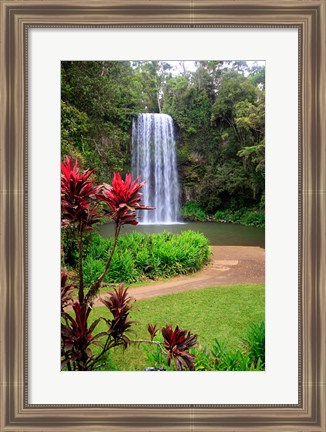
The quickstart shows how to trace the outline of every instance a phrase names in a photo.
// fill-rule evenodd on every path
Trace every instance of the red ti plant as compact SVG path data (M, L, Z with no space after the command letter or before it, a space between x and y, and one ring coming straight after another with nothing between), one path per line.
M167 352L168 365L170 365L172 359L174 360L177 370L183 370L185 369L194 370L194 356L188 352L190 348L196 345L197 341L197 335L191 335L189 331L181 329L180 330L178 326L173 330L171 325L167 325L162 329L162 333L164 340L164 347Z
M110 265L116 246L121 227L126 224L136 225L138 221L137 210L149 210L153 208L141 204L142 196L140 191L144 183L137 178L133 181L129 173L123 181L119 173L114 173L112 185L105 184L97 186L91 178L93 170L79 171L77 159L74 163L71 157L66 157L61 166L62 173L61 180L62 227L72 227L77 231L79 255L78 268L79 287L78 292L78 301L73 301L72 297L73 285L67 283L67 273L65 269L61 272L61 306L62 324L61 329L62 339L62 367L67 366L68 370L93 370L99 368L104 357L108 350L119 345L126 347L132 342L128 336L134 323L129 316L132 306L132 299L122 285L109 294L102 302L112 314L111 320L104 317L97 318L90 326L88 321L92 306L92 299L97 293L101 283ZM110 252L103 272L88 288L86 295L84 294L83 271L83 235L85 231L92 230L94 225L105 215L112 219L115 223L115 231L113 247ZM167 326L161 330L165 342L157 342L153 340L158 331L156 325L147 325L151 337L151 341L137 341L159 344L168 360L168 365L173 359L178 370L189 369L194 370L194 356L187 351L196 344L196 335L192 335L188 332L177 327L173 330L171 326ZM107 330L94 335L94 331L101 320L107 324ZM74 316L65 309L71 305ZM101 349L95 354L92 346L96 346Z
M74 370L83 371L96 369L101 366L101 362L108 350L116 346L122 345L126 348L131 343L126 333L131 332L131 327L133 323L129 318L130 311L133 307L132 304L133 299L128 295L127 290L121 285L118 289L114 289L103 302L113 315L113 319L107 319L103 317L98 318L89 326L88 321L89 315L92 309L86 302L81 306L77 300L73 304L73 308L75 315L75 319L67 312L62 313L63 322L61 330L63 366L67 365L68 370ZM94 335L93 333L96 327L101 320L107 324L107 330ZM92 348L94 345L100 347L100 351L94 355Z
M108 205L107 212L115 222L117 227L120 227L125 224L131 224L136 225L138 217L136 215L136 210L145 210L154 209L151 207L145 206L141 204L142 196L140 190L146 182L139 182L140 178L138 177L133 181L130 173L126 174L125 182L121 177L119 173L115 172L112 182L112 186L107 184L103 184L103 188L100 195L99 193L96 197Z
M163 342L154 341L154 339L159 330L156 325L147 324L147 329L150 335L151 339L150 343L158 345L162 353L166 356L168 365L169 367L172 359L174 362L177 370L181 371L186 369L190 370L194 370L194 363L195 357L189 351L197 342L197 335L192 335L189 331L181 329L177 326L173 331L172 325L167 325L161 329L161 331L163 338Z
M109 320L102 318L96 320L89 327L88 320L91 309L93 297L97 292L104 277L110 265L121 227L125 224L137 224L136 210L151 209L141 204L140 190L144 183L139 181L139 177L133 182L129 173L126 177L126 181L122 180L120 174L115 173L113 179L112 186L107 184L97 186L92 178L93 170L79 171L78 161L73 162L72 157L65 157L61 167L61 193L62 227L73 227L77 232L79 256L78 261L78 276L79 282L78 301L73 302L71 297L73 286L67 284L67 272L63 270L61 276L61 306L63 323L62 328L62 351L63 365L67 365L69 370L91 370L97 367L98 362L102 359L107 350L117 345L128 346L129 340L126 334L130 329L132 323L129 319L130 304L132 300L122 286L110 294L108 298L103 301L113 315L113 319ZM87 294L84 294L83 271L83 235L85 231L92 230L94 226L104 215L108 215L116 224L114 244L109 254L104 271L88 289ZM93 330L102 319L108 326L108 330L93 336ZM91 345L97 345L101 347L100 355L94 356ZM65 311L65 307L72 305L75 318ZM106 339L103 345L99 338Z
M153 341L159 330L158 329L156 325L155 323L155 325L149 324L147 324L147 329L150 335L151 341Z
M95 200L96 199L96 195L100 190L102 186L95 186L94 182L91 178L93 170L86 170L80 173L77 158L74 163L71 156L69 157L65 157L61 165L61 197L62 219L62 226L76 225L79 231L83 232L92 229L92 226L100 220L101 213Z
M101 342L96 340L105 335L104 332L93 335L96 326L100 322L101 318L94 321L90 327L88 327L88 319L91 309L89 305L85 303L81 305L77 300L73 304L73 308L75 315L74 319L69 313L63 312L62 317L65 323L62 323L61 328L62 355L64 359L61 366L67 365L69 370L88 370L89 364L93 359L93 354L91 349L91 345L97 345L102 346Z
M92 285L85 299L89 302L96 294L105 275L110 265L120 232L121 227L126 224L138 225L137 219L139 218L136 214L136 210L152 210L152 207L146 206L141 203L142 197L141 189L144 184L138 177L133 181L130 173L126 174L125 182L121 177L119 173L115 172L113 177L112 186L104 183L100 193L96 194L96 198L105 204L104 211L115 223L115 228L114 241L112 249L103 272Z
M79 293L78 297L81 304L85 301L89 303L96 294L105 275L110 265L116 246L121 227L125 224L138 224L137 219L136 210L144 210L153 209L150 207L141 204L142 195L140 191L145 182L140 182L139 177L133 181L131 175L127 174L124 182L119 173L114 173L112 185L106 184L96 186L95 181L91 178L93 170L86 170L80 172L77 159L73 162L72 157L64 157L64 161L61 165L61 196L62 218L62 226L74 226L77 230L79 254ZM83 265L83 233L93 229L93 225L99 222L102 216L106 215L115 222L115 230L114 243L103 272L92 285L84 300ZM104 210L101 209L100 203L104 204Z
M117 344L121 344L127 347L131 340L127 337L126 333L131 331L131 327L135 322L130 320L129 317L130 310L134 308L131 303L134 299L128 295L127 287L125 290L122 284L120 287L112 292L108 293L108 295L105 299L101 299L102 303L108 308L113 316L113 319L106 321L109 326L108 332L112 337Z
M96 195L100 190L101 186L95 186L94 181L90 178L94 170L86 170L80 173L77 158L74 163L71 156L65 158L61 165L61 195L62 227L69 226L75 227L77 234L78 247L79 257L78 261L79 265L79 288L78 297L81 304L84 302L83 263L83 233L92 229L93 225L100 221L101 214L98 203L95 201Z

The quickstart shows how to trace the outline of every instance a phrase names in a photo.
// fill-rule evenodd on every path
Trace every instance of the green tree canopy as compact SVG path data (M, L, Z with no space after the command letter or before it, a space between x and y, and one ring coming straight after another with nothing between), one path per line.
M244 61L207 61L189 62L145 61L64 61L62 65L62 154L73 153L88 166L96 168L101 181L108 181L115 170L123 172L130 171L132 121L140 112L161 112L171 115L175 123L178 153L178 165L183 201L194 200L205 210L212 213L220 209L259 206L264 199L265 161L265 68L257 63L250 66Z

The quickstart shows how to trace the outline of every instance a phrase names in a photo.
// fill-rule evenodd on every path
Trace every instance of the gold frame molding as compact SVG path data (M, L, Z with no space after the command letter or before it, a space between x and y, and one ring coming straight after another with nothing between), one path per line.
M1 155L0 160L0 244L1 249L0 272L1 287L0 318L0 369L1 383L0 428L2 432L128 431L132 430L151 431L206 432L210 431L255 432L277 431L306 432L326 432L326 426L326 287L325 268L326 210L326 148L325 144L326 126L326 76L325 72L326 30L326 0L96 0L89 2L82 0L1 0L0 126ZM29 28L38 27L180 27L185 28L222 27L255 28L278 27L297 27L300 35L299 92L300 180L299 184L300 218L300 360L299 405L239 405L235 406L185 405L121 405L117 406L93 405L29 405L27 399L27 302L27 173L28 130L27 111L27 37Z

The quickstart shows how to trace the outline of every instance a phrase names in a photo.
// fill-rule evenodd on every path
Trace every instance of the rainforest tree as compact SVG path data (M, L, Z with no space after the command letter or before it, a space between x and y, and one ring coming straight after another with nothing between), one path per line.
M250 67L245 61L208 61L186 62L136 61L62 62L62 154L72 154L78 157L82 166L94 166L100 182L112 176L115 170L125 173L130 170L131 156L131 131L133 118L140 112L162 112L172 116L176 128L178 155L178 167L182 196L182 203L193 202L205 212L211 214L225 209L235 210L247 208L264 210L265 169L265 67L254 63Z

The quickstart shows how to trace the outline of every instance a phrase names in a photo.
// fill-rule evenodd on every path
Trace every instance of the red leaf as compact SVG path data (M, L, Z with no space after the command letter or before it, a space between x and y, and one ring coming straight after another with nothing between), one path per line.
M82 231L90 230L94 224L98 222L102 214L97 203L95 203L96 195L100 192L101 186L95 186L93 180L89 180L94 170L86 170L80 173L78 166L78 162L77 158L73 164L71 155L70 157L65 157L64 161L61 165L61 197L62 219L62 225L65 226L73 224L80 224Z
M129 320L129 316L130 310L134 307L131 303L134 299L128 295L128 290L121 285L118 289L114 289L114 291L109 293L105 299L101 299L102 303L109 309L113 316L113 320L107 320L109 327L108 333L116 340L114 341L119 341L126 346L129 342L129 340L125 334L128 330L130 332L131 325L135 322Z
M112 186L107 184L103 184L103 188L100 193L95 196L108 205L107 212L119 227L125 224L132 224L136 226L137 222L136 210L150 210L154 208L146 206L141 203L142 197L140 190L144 184L144 182L140 182L138 177L133 181L130 173L126 174L125 182L121 177L119 173L115 172L112 181Z
M162 329L162 333L164 340L164 346L167 352L168 365L172 361L170 360L174 360L177 369L181 370L185 369L194 370L194 356L187 351L197 344L197 335L191 335L189 331L181 329L180 330L178 326L173 330L171 325L167 325Z

